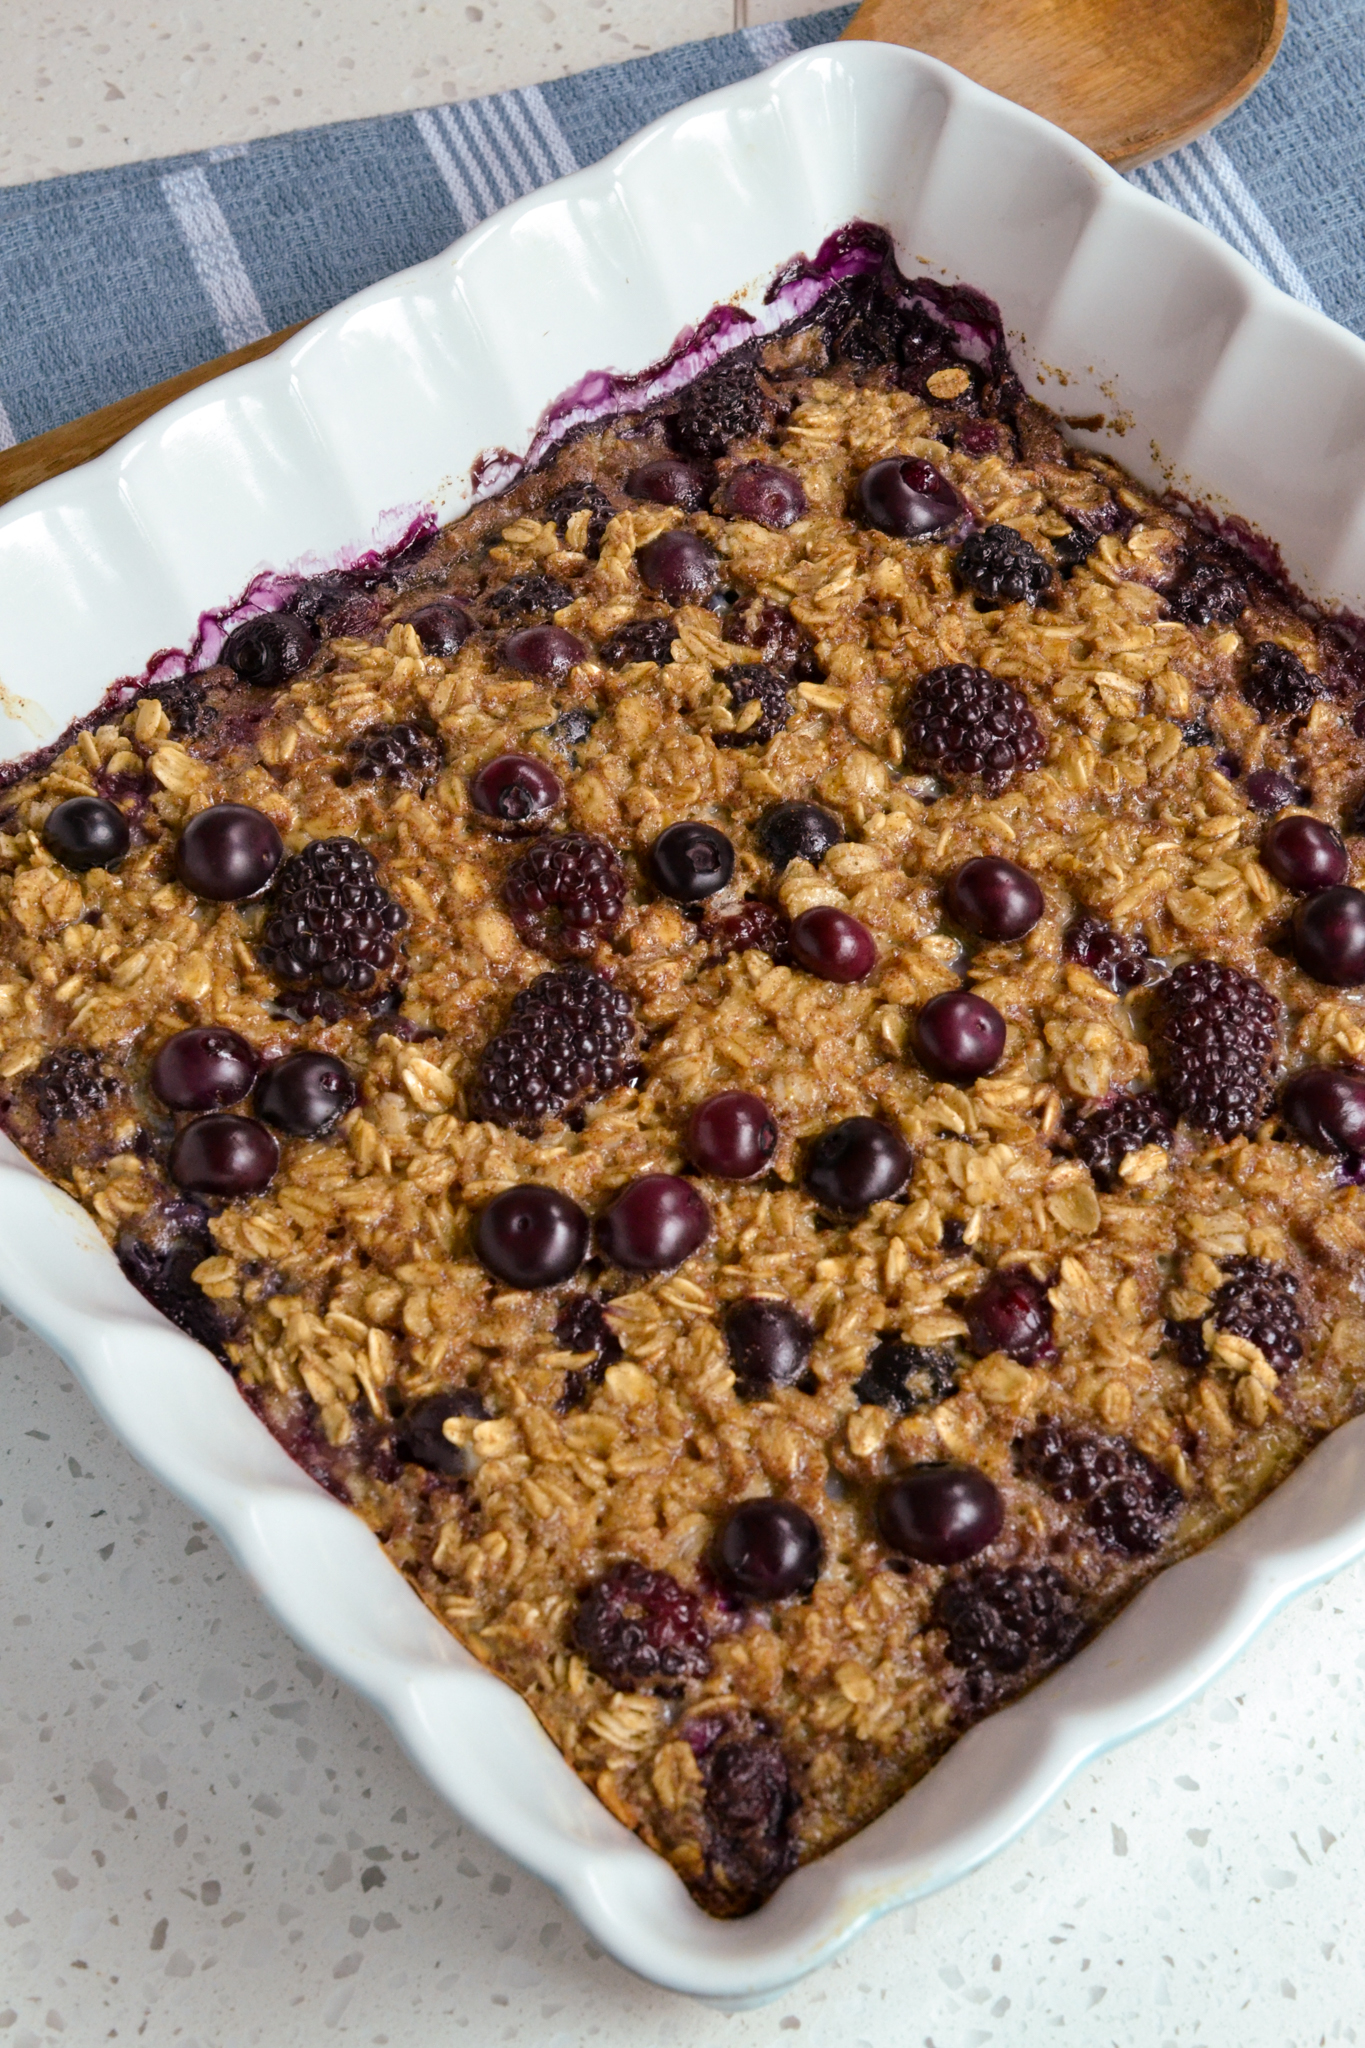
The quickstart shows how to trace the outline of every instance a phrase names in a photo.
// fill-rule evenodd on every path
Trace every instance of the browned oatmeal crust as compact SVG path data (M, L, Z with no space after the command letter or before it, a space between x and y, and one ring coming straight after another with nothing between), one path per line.
M447 529L402 577L312 595L316 651L273 691L218 666L99 725L7 793L0 837L0 1070L6 1128L95 1217L138 1284L221 1357L290 1451L361 1514L429 1606L532 1710L609 1809L667 1857L708 1911L738 1913L899 1797L973 1719L1014 1696L1163 1567L1228 1527L1363 1402L1365 1191L1275 1117L1274 1089L1301 1067L1365 1065L1361 998L1305 974L1285 936L1296 899L1260 858L1267 810L1303 808L1349 832L1363 781L1348 647L1267 577L1104 459L1069 449L1052 417L920 323L898 357L891 273L772 345L733 357L711 409L620 417ZM712 1218L707 1241L672 1272L627 1271L596 1256L563 1285L528 1290L495 1280L473 1245L489 1201L527 1183L562 1191L595 1220L641 1175L682 1173L690 1112L731 1088L761 1096L779 1130L769 1166L752 1182L692 1176ZM273 819L288 854L343 837L371 854L395 963L364 989L311 1001L263 964L274 897L214 903L177 880L176 843L192 816L230 802ZM170 1144L192 1119L156 1098L148 1067L166 1040L193 1025L236 1031L264 1062L307 1047L343 1061L358 1100L319 1138L282 1135L275 1177L250 1198L192 1197L169 1176ZM629 999L596 1083L575 1082L542 1128L469 1118L500 1100L483 1059L520 993L567 960ZM1196 1127L1167 978L1183 962L1219 962L1267 990L1267 1053L1244 1128ZM876 1504L888 1480L935 1460L971 1466L999 1491L1004 1521L985 1549L945 1569L892 1549ZM976 669L1038 729L1013 766L944 785L923 771L924 677ZM810 1591L744 1603L711 1563L719 1522L738 1502L793 1502L817 1524L823 1559ZM629 496L625 476L673 449L727 474L760 460L799 477L807 508L783 528ZM811 1141L852 1117L878 1118L911 1148L909 1185L858 1215L821 1210L802 1184ZM605 842L621 871L621 910L574 935L561 908L525 913L508 873L561 834ZM1004 1056L979 1080L936 1080L915 1055L922 1006L965 983L1005 1019ZM902 540L859 516L858 479L890 456L930 465L962 498L959 527ZM947 881L976 856L1008 859L1041 885L1043 915L1016 941L974 937L944 911ZM736 1387L726 1310L756 1296L787 1304L814 1334L791 1383ZM551 766L565 798L533 831L496 830L470 803L470 778L506 752ZM716 827L734 847L733 875L703 906L661 894L648 849L682 820ZM790 964L788 922L821 905L854 917L876 942L872 973L843 983ZM64 866L44 835L53 807L77 795L112 800L133 832L130 852L107 868ZM641 549L682 528L716 550L719 600L672 604L641 576ZM991 1350L969 1308L993 1271L1033 1288L1039 1343ZM781 801L819 804L844 833L819 859L770 859L760 827ZM551 680L509 667L507 633L552 623L579 645ZM627 1607L668 1646L634 1684L599 1646ZM450 654L431 653L408 618L442 597L459 599L475 628ZM954 563L965 532L1008 527L1027 549ZM1096 1112L1130 1120L1102 1143ZM779 680L746 696L746 668Z

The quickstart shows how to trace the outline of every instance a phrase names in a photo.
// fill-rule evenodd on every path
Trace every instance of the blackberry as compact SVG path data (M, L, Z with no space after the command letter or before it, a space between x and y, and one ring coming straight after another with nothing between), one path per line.
M759 653L765 665L785 672L798 680L813 680L817 674L814 645L809 633L795 621L788 609L763 598L756 597L732 607L725 620L722 637L729 643L748 647Z
M1128 1556L1152 1554L1159 1548L1166 1528L1183 1505L1180 1490L1160 1468L1130 1441L1081 1430L1068 1430L1055 1420L1045 1420L1015 1444L1016 1469L1043 1487L1057 1502L1083 1505L1086 1522L1106 1549Z
M1165 594L1168 614L1188 625L1227 626L1235 623L1250 601L1245 578L1222 552L1198 554L1188 558L1176 582Z
M260 947L262 962L282 983L338 997L368 995L397 961L396 936L407 924L407 914L382 886L373 857L352 838L336 837L316 841L286 860L279 870L272 893L271 914L265 926Z
M1070 1587L1054 1567L986 1568L945 1580L937 1595L931 1619L948 1633L947 1655L960 1669L985 1676L1014 1676L1031 1667L1039 1671L1065 1658L1075 1647L1083 1627ZM977 1702L986 1705L993 1688L988 1684L978 1689Z
M1302 1358L1302 1314L1297 1299L1299 1283L1296 1276L1286 1268L1255 1257L1238 1255L1223 1262L1224 1279L1213 1298L1211 1317L1217 1329L1255 1344L1270 1365L1282 1376L1292 1370ZM1191 1369L1199 1369L1208 1360L1201 1322L1187 1322L1170 1326L1181 1362Z
M919 678L908 707L904 732L913 763L952 784L980 778L990 796L999 795L1019 773L1038 767L1046 750L1043 734L1025 698L1007 680L966 664L953 664L933 669Z
M119 1084L92 1049L77 1045L61 1045L45 1056L29 1078L26 1086L41 1122L46 1128L70 1119L82 1119L99 1114L118 1091Z
M707 920L703 927L703 935L711 942L710 962L715 963L737 953L754 950L768 954L775 964L790 965L790 922L777 906L755 899L739 907Z
M1107 987L1118 994L1125 994L1144 980L1150 955L1144 939L1139 934L1123 935L1090 912L1080 912L1064 934L1063 952L1066 959L1086 968Z
M504 879L503 897L522 941L556 957L587 953L615 927L625 906L626 875L614 848L599 838L584 834L558 834L541 837L517 858Z
M228 1333L227 1320L220 1306L205 1296L193 1278L194 1269L217 1250L208 1233L206 1218L203 1227L188 1240L165 1250L138 1238L123 1239L116 1247L116 1255L123 1272L137 1290L174 1325L227 1364L225 1338Z
M708 1860L725 1892L740 1895L742 1911L755 1910L794 1868L798 1851L790 1825L797 1806L786 1758L777 1740L765 1734L743 1734L736 1731L723 1734L705 1753L702 1766L705 1783L704 1812Z
M1006 524L992 524L968 537L958 550L953 564L960 580L981 597L998 602L1038 605L1052 583L1053 568L1021 534Z
M1181 965L1157 988L1150 1019L1150 1051L1159 1090L1171 1114L1223 1140L1254 1129L1269 1112L1282 1012L1279 1000L1255 978L1215 961L1202 959Z
M202 672L177 678L149 692L161 703L169 721L172 736L178 739L204 738L219 721L219 710L207 700L205 688L208 677ZM218 669L216 680L235 682L236 676L225 669Z
M1101 1189L1111 1191L1120 1184L1119 1169L1124 1158L1151 1145L1169 1146L1173 1135L1171 1121L1158 1096L1149 1090L1131 1094L1121 1094L1093 1109L1073 1112L1068 1124L1075 1151Z
M376 629L386 608L382 598L364 585L363 577L340 570L309 579L300 586L289 607L318 638L363 637Z
M515 577L485 599L485 608L500 625L507 625L515 622L548 620L554 613L572 602L573 591L560 580L540 573L530 572Z
M434 779L443 765L443 752L439 739L414 722L372 727L351 741L348 750L353 778L357 780L385 780L405 786L419 786Z
M1290 649L1274 641L1260 641L1253 645L1241 686L1242 695L1255 711L1262 725L1273 719L1290 719L1305 717L1322 690L1319 681Z
M687 386L670 423L672 440L682 453L698 456L717 456L725 452L730 444L760 434L768 424L769 408L757 380L756 365L747 354L730 356Z
M738 664L717 673L729 688L734 712L737 716L745 705L757 700L761 707L759 717L743 730L714 734L715 743L722 747L738 747L765 744L783 730L791 715L789 680L772 667L761 664Z
M585 509L591 513L583 551L591 557L596 557L607 525L617 509L599 486L592 482L578 482L564 487L551 498L544 508L543 517L554 522L560 537L564 539L569 519Z
M563 1393L556 1405L556 1412L565 1413L584 1404L591 1388L601 1383L609 1366L619 1361L623 1354L621 1344L604 1315L602 1302L590 1295L570 1295L563 1300L553 1333L556 1349L573 1354L594 1354L591 1364L566 1371Z
M952 1354L947 1348L919 1346L894 1335L879 1340L869 1352L865 1369L852 1388L860 1404L883 1407L903 1416L933 1408L959 1391Z
M629 622L612 633L601 646L601 657L609 666L619 667L638 662L653 662L663 667L672 661L671 649L677 634L670 619L649 619Z
M471 1096L470 1118L535 1135L544 1123L607 1093L631 1077L635 1067L635 1025L630 997L583 966L572 966L541 975L515 998L507 1025L485 1046Z
M705 1677L711 1668L710 1637L698 1595L682 1587L672 1576L629 1561L616 1564L581 1597L573 1626L573 1642L594 1672L622 1692L632 1692L663 1682L671 1690L678 1689L678 1681Z

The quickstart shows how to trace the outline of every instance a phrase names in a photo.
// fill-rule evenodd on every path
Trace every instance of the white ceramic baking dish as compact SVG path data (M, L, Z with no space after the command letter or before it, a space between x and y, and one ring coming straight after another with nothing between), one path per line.
M493 445L524 452L548 403L591 368L642 369L715 304L735 299L769 322L762 289L778 265L857 216L893 231L903 268L969 281L998 300L1030 384L1065 413L1117 422L1090 436L1151 482L1167 475L1277 537L1290 575L1318 594L1365 609L1365 347L1325 319L1282 296L1208 233L1139 193L1060 132L923 56L857 42L815 50L672 114L597 166L510 208L443 255L348 302L272 356L183 399L96 462L40 488L0 515L0 753L21 754L94 705L114 676L141 672L153 648L190 644L201 610L229 603L263 567L322 566L393 537L422 506L448 518L465 505L472 460ZM879 1914L959 1878L1014 1835L1087 1759L1151 1723L1202 1687L1286 1598L1365 1551L1365 1419L1342 1429L1234 1533L1154 1583L1094 1645L1019 1703L972 1731L911 1795L838 1851L797 1873L755 1917L725 1924L701 1914L669 1868L610 1817L561 1760L523 1703L458 1647L400 1581L363 1525L290 1464L211 1357L161 1320L126 1283L92 1224L8 1147L0 1163L0 1296L63 1354L131 1451L213 1525L293 1637L373 1702L455 1809L553 1886L608 1951L658 1983L732 2003L764 1998L830 1956Z

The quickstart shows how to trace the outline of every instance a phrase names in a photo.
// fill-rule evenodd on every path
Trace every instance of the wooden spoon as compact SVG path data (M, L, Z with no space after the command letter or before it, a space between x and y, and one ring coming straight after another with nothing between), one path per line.
M844 36L903 44L941 58L977 82L1047 117L1123 170L1158 156L1211 127L1242 100L1269 67L1284 33L1288 0L864 0ZM232 368L268 353L298 330L295 325L0 453L0 503L98 454L174 399Z

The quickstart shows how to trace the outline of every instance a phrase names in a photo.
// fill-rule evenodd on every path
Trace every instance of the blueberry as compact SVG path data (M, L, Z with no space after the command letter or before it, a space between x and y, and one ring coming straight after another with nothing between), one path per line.
M894 457L875 462L860 478L855 493L858 514L868 526L905 540L926 537L954 525L966 511L962 500L949 481L929 463L918 458Z
M290 613L276 612L261 615L237 626L224 643L218 660L233 670L243 682L263 688L279 688L306 667L316 651L317 642L304 623Z
M832 813L814 804L794 800L782 803L765 813L759 823L756 836L761 849L779 872L795 859L803 859L817 867L831 847L844 841L843 825Z
M841 1215L858 1214L878 1202L892 1198L900 1192L909 1177L912 1161L911 1149L899 1133L876 1119L859 1116L841 1121L815 1139L808 1151L803 1184L807 1193L824 1208Z
M794 964L822 978L839 983L864 981L877 965L877 947L872 935L858 919L834 906L818 905L799 914L792 922L789 946Z
M1349 866L1345 844L1339 835L1323 821L1299 813L1278 819L1263 833L1260 849L1261 862L1276 879L1295 892L1309 893L1344 883Z
M152 1061L149 1078L153 1091L168 1108L185 1111L205 1111L224 1108L245 1098L256 1079L258 1060L255 1051L240 1035L222 1027L195 1027L175 1034L162 1045Z
M588 648L566 629L550 624L527 626L511 633L501 642L500 657L503 663L519 675L558 684L566 680L573 667L588 658Z
M235 803L219 803L195 814L182 829L175 852L176 873L185 887L202 899L221 902L244 901L259 895L267 888L285 853L281 835L271 819L253 807Z
M877 1500L878 1530L890 1547L922 1563L944 1567L962 1562L995 1541L1004 1523L1004 1504L1000 1492L984 1473L969 1465L946 1462L923 1463L884 1485Z
M964 990L952 990L932 998L918 1013L914 1033L915 1050L922 1064L933 1076L954 1081L972 1081L994 1071L1004 1052L1007 1026L999 1011L981 997Z
M1288 774L1278 770L1260 769L1248 775L1245 784L1245 794L1248 802L1257 812L1268 813L1279 810L1294 802L1301 795L1298 786ZM1225 757L1220 756L1216 765L1235 778L1237 771L1235 763L1229 769L1223 766Z
M130 833L126 819L114 804L96 797L72 797L53 807L43 828L43 838L49 852L67 869L77 872L114 867L129 851Z
M501 829L514 832L537 830L564 801L564 787L555 771L538 758L510 752L491 759L473 776L468 790L473 807Z
M626 477L625 490L629 496L658 504L675 506L686 512L696 512L704 507L713 482L713 473L708 466L674 457L662 457L637 467Z
M749 1397L761 1397L772 1388L798 1386L806 1377L814 1340L812 1324L789 1302L756 1296L733 1302L725 1314L724 1332L739 1391Z
M354 1105L357 1098L356 1080L340 1059L325 1053L305 1050L290 1054L267 1065L256 1087L254 1105L257 1116L296 1137L317 1137L327 1133Z
M402 623L412 626L425 652L443 659L452 659L475 628L469 613L452 599L441 599L424 605L406 616Z
M735 1089L710 1096L694 1109L687 1125L686 1151L696 1169L726 1179L746 1180L764 1171L776 1150L779 1132L769 1106L759 1096Z
M1296 1136L1324 1153L1365 1154L1365 1074L1348 1068L1315 1066L1299 1070L1282 1088L1279 1101L1280 1114Z
M653 1173L629 1183L597 1223L597 1241L602 1257L627 1271L648 1272L672 1270L697 1251L710 1233L712 1220L708 1206L691 1182L678 1176Z
M951 875L945 890L945 904L952 920L985 939L996 941L1019 940L1035 927L1044 912L1044 898L1038 883L1025 869L1004 858L980 857L968 861Z
M804 515L808 508L806 493L799 477L789 470L761 461L740 464L727 475L719 491L719 509L728 516L748 520L773 530L785 530Z
M400 1458L446 1477L457 1478L465 1475L468 1468L464 1451L444 1435L444 1423L453 1418L486 1418L487 1411L479 1395L470 1388L460 1388L430 1396L404 1412L397 1431L395 1447Z
M646 586L670 604L700 604L717 589L720 579L718 555L709 543L686 528L676 528L657 536L637 550L635 559Z
M712 1571L725 1592L743 1599L766 1602L812 1591L823 1562L823 1543L819 1527L808 1513L794 1502L761 1498L744 1502L728 1513L717 1531L711 1554Z
M540 1289L561 1284L577 1271L588 1251L589 1220L577 1203L556 1188L525 1183L498 1194L482 1211L475 1231L474 1246L478 1258L501 1282L519 1289Z
M734 870L735 854L731 841L714 826L687 820L667 828L653 841L647 861L653 882L664 895L679 903L705 900L726 886Z
M1052 1313L1045 1286L1025 1266L998 1267L966 1305L964 1316L972 1349L981 1357L1000 1350L1027 1366L1053 1354Z
M241 1115L221 1112L204 1116L184 1126L174 1141L167 1161L170 1178L183 1190L199 1195L231 1197L260 1194L271 1182L280 1161L277 1141L263 1124Z
M1342 987L1365 984L1365 893L1348 885L1325 889L1302 900L1296 909L1292 923L1294 957L1301 969L1319 982Z

